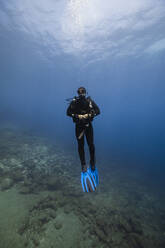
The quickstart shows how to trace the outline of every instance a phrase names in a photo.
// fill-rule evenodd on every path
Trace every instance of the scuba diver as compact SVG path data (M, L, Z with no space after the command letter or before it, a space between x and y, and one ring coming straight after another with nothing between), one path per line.
M81 179L82 187L84 192L91 192L95 191L98 184L98 173L95 163L96 165L95 152L95 147L93 141L93 130L92 123L91 123L96 116L100 114L100 110L98 106L96 104L91 98L92 97L86 97L86 90L84 87L80 87L77 91L78 95L73 98L67 110L67 116L68 116L72 117L73 121L75 124L75 132L78 143L78 151L81 163L82 170L81 175ZM84 135L86 138L89 149L90 155L90 166L88 169L87 167L85 158L84 145Z

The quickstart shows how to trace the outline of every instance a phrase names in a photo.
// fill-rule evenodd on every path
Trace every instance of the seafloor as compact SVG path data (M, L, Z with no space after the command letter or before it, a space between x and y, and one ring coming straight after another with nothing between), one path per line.
M62 150L60 146L52 144L48 139L42 138L31 133L10 128L0 128L0 248L32 248L36 247L43 248L152 248L165 248L165 202L164 193L157 187L149 183L149 178L140 170L135 172L135 169L124 166L118 166L117 162L111 161L102 165L98 168L100 175L100 185L96 193L83 193L81 188L80 179L80 167L78 159Z

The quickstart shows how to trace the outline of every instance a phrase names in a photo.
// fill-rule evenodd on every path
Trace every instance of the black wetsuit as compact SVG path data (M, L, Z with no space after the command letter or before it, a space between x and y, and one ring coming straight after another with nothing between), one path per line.
M89 148L90 156L90 164L92 169L94 170L96 161L95 160L95 148L93 140L94 140L93 135L93 130L92 123L93 119L96 115L100 114L100 110L99 108L93 100L89 97L87 99L84 95L84 97L74 97L67 110L67 115L71 117L75 123L75 132L78 143L78 150L82 168L82 172L86 170L86 165L84 147L84 134L86 137L87 143ZM82 119L80 120L77 115L82 115L84 114L90 114L91 116L86 119Z

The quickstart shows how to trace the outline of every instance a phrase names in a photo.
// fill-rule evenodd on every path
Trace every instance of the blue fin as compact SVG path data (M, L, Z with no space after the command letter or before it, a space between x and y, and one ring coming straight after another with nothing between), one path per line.
M99 180L98 171L96 167L95 166L95 170L93 170L90 168L88 169L88 173L89 173L91 177L93 177L97 187L99 183Z
M96 191L96 183L94 179L89 173L88 170L89 170L88 168L87 172L81 172L81 181L82 187L84 192L92 192Z

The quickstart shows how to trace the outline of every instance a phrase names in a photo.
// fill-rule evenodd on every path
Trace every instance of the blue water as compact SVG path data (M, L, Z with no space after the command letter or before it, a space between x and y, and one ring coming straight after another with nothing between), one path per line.
M1 1L0 9L0 109L1 121L7 120L16 122L40 132L57 141L70 151L77 149L74 131L74 124L66 115L67 104L66 99L75 96L78 86L85 86L88 92L100 108L102 114L93 121L97 157L100 163L104 160L110 161L115 160L122 164L132 164L135 168L141 167L150 171L157 172L161 179L164 172L165 124L164 110L165 106L165 75L164 71L165 65L164 12L165 8L163 1L159 1L155 6L154 1L126 1L125 6L118 0L117 5L109 0L101 4L98 0L96 5L91 1L51 1L24 1L26 2L9 0L10 1Z
M164 0L47 0L0 0L0 7L0 248L21 247L60 247L75 248L101 247L160 248L165 247L165 204L164 190L165 182L164 178L165 172L165 62L165 7ZM80 180L81 167L77 149L77 141L75 135L75 125L66 114L68 103L65 99L72 98L77 94L77 90L80 86L84 86L91 97L99 107L101 112L93 121L94 135L94 141L96 149L96 164L99 174L99 184L95 193L83 193ZM89 152L85 142L86 159L89 166Z

